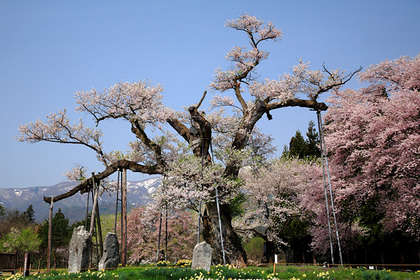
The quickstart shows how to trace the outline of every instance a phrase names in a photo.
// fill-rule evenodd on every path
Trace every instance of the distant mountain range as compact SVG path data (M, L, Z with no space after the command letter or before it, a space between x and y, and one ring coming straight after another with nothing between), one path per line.
M50 197L59 195L69 191L77 185L77 182L65 182L54 185L42 187L40 186L24 188L0 188L0 205L9 210L15 209L24 212L32 204L35 214L35 218L36 222L41 222L48 218L49 204L45 203L43 199L44 196ZM128 188L127 200L128 208L144 205L149 201L150 195L161 183L161 178L157 177L140 181L133 181L127 182ZM76 221L81 221L86 217L87 193L83 194L78 193L70 197L54 203L53 205L54 213L60 208L64 215L69 218L70 224ZM99 197L100 214L115 214L116 192L111 193L105 192ZM89 207L89 211L91 211L92 203L92 196L90 196Z

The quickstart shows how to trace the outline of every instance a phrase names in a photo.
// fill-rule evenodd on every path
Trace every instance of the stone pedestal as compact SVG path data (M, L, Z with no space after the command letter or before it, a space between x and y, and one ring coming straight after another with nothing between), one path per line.
M108 233L106 236L105 240L104 249L103 255L99 263L99 270L109 270L114 269L118 267L119 259L119 245L117 235L114 233Z
M194 269L202 269L208 271L210 271L212 255L213 250L210 245L205 242L201 242L194 247L193 254L192 264L191 268Z
M84 226L79 226L73 230L72 237L70 243L69 253L68 272L71 273L77 273L89 269L89 261L91 241L91 237L89 233L85 230Z

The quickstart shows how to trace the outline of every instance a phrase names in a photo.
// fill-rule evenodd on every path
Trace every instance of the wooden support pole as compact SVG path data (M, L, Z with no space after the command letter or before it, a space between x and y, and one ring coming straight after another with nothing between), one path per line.
M118 174L118 176L116 188L116 206L115 213L114 228L114 232L116 235L117 231L117 224L118 210L119 196L120 180L121 182L120 175L121 172L119 168L117 172Z
M92 189L93 187L94 197L93 205L92 209L90 225L90 229L89 233L91 237L92 237L94 229L95 223L96 211L97 207L98 199L99 192L96 187L96 183L94 179L94 173L92 173L93 184Z
M47 267L47 271L50 272L51 264L51 254L52 248L51 244L52 236L52 220L53 206L53 202L54 200L52 196L50 207L49 210L49 221L48 240L48 248Z
M99 239L99 250L100 248L99 256L100 254L99 259L101 259L103 254L103 245L102 232L100 216L99 207L99 203L97 203L96 208L96 222L98 227L97 236ZM99 192L99 188L97 191Z
M122 181L121 191L122 199L122 208L121 206L122 223L121 228L122 226L121 249L121 262L122 266L126 266L127 256L127 170L123 168Z

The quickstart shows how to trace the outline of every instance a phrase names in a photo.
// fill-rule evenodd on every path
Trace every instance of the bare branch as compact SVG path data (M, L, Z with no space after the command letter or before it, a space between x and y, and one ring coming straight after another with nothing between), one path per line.
M208 91L204 91L203 95L201 99L197 105L197 109L200 107L206 96L207 92Z
M237 83L234 89L235 90L235 94L237 98L237 99L241 105L242 109L243 112L246 113L248 107L243 97L242 96L240 88L240 81L237 81Z

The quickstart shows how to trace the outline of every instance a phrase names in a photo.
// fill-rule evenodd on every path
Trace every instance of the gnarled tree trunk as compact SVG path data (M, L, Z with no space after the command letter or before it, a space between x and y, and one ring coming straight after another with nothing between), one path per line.
M241 241L239 237L234 230L231 222L232 218L229 209L229 205L224 204L220 206L220 213L222 232L226 263L233 265L236 267L245 267L247 259L245 251L242 246ZM217 207L216 202L210 202L205 205L203 220L204 229L203 233L205 241L210 244L213 249L212 264L223 264L223 255L220 236L220 231Z

